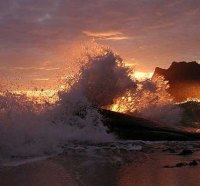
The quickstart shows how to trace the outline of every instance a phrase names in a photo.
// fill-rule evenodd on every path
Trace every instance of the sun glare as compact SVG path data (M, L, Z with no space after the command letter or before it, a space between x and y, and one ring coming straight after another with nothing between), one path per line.
M135 71L133 75L134 78L138 80L142 80L149 79L153 76L153 72L147 72Z
M25 91L13 91L14 94L23 95L27 96L27 98L29 98L31 100L37 101L39 103L43 103L47 102L50 103L54 103L58 100L57 91L53 90L27 90Z

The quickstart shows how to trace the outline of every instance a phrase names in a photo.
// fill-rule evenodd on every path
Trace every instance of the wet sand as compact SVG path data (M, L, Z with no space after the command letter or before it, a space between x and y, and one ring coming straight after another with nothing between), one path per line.
M199 145L197 142L194 144L188 144L181 143L181 145L173 144L154 144L152 145L142 144L142 149L140 149L138 144L135 149L117 148L113 145L110 145L96 148L91 151L91 148L83 148L79 147L72 150L66 149L65 153L45 160L41 160L16 166L8 166L0 168L0 185L3 186L116 186L194 186L200 186L200 164L199 160L200 156ZM194 152L190 155L180 156L179 153L184 148L190 148ZM182 167L176 167L175 165L180 162L185 163ZM188 164L194 160L196 160L198 165L190 165ZM171 167L174 166L174 168L166 168L165 166Z

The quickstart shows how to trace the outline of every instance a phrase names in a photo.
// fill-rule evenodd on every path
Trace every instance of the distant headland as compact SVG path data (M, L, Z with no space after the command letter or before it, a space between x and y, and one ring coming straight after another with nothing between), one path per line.
M200 64L195 61L190 62L186 62L185 61L181 62L173 62L169 68L168 69L164 69L157 67L156 66L153 76L154 79L157 75L162 76L169 82L170 87L168 91L174 97L176 101L184 101L188 98L196 98L200 99Z

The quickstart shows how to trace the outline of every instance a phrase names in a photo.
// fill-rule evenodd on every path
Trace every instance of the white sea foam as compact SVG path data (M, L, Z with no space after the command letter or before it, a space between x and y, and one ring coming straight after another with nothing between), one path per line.
M97 108L102 107L111 109L116 100L121 100L119 107L126 107L125 111L148 119L171 125L179 122L181 117L181 110L178 105L174 105L173 100L166 91L168 85L162 80L146 80L139 82L131 78L132 69L125 67L122 59L108 48L100 46L95 46L95 52L91 52L87 51L83 58L77 58L77 64L79 64L79 70L70 81L65 82L66 89L58 93L59 96L58 101L53 104L43 103L45 104L38 104L30 100L25 96L7 92L0 94L0 158L15 157L34 157L46 155L62 151L62 147L66 144L73 141L86 142L106 142L114 140L113 134L107 134L107 129L102 122L102 117ZM139 147L130 147L134 149Z

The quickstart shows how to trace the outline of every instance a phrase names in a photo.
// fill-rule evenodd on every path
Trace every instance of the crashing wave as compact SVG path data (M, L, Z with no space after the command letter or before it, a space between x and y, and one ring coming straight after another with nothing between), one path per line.
M107 129L103 124L103 119L98 110L100 108L105 108L130 114L135 115L155 121L167 125L176 124L180 122L182 115L182 108L178 105L174 104L173 98L167 92L168 84L161 78L152 80L148 79L140 82L132 78L133 70L125 66L122 59L107 47L96 45L91 50L87 47L83 47L85 51L84 56L75 58L79 68L73 76L70 75L66 78L63 90L58 92L58 96L54 104L47 101L42 103L28 99L27 96L5 91L0 96L0 157L21 156L33 156L50 154L61 151L63 146L68 143L73 141L90 142L97 142L114 141L113 135L107 133Z

